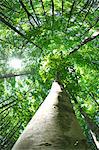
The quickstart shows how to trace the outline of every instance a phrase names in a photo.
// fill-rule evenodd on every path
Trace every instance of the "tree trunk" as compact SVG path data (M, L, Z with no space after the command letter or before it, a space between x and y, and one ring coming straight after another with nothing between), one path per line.
M89 149L87 145L86 140L79 125L75 115L71 104L67 94L64 89L62 92L61 86L56 82L55 81L52 85L52 87L47 97L34 116L31 120L22 134L17 141L12 149L13 150L87 150Z

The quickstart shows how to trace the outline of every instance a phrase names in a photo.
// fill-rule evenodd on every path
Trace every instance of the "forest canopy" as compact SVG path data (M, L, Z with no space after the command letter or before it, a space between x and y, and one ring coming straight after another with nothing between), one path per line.
M95 148L90 132L90 130L94 131L97 138L96 127L99 122L99 99L98 101L99 95L99 54L98 50L99 46L98 44L99 36L99 22L98 0L33 0L1 0L0 3L0 145L2 150L10 150L13 145L20 135L27 124L46 97L50 89L51 85L54 80L58 80L62 83L69 95L75 111L77 117L90 144Z

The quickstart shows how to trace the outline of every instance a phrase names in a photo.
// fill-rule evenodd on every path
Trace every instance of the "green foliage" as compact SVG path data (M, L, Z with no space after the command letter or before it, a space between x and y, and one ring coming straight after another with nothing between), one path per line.
M19 0L15 1L5 0L0 1L0 20L2 16L5 21L13 26L17 31L7 24L1 21L0 28L0 74L3 75L13 74L30 73L24 76L13 77L9 78L0 78L0 127L1 129L0 134L1 144L1 149L10 150L12 146L17 139L19 135L23 130L40 105L48 94L52 82L56 79L60 80L69 94L79 121L89 139L88 134L88 128L83 118L81 119L82 116L79 110L79 106L84 110L95 123L97 123L98 117L97 113L99 105L98 102L98 95L99 91L98 80L99 73L98 71L99 67L98 38L94 39L95 40L89 42L84 45L79 47L78 51L71 54L69 53L85 39L92 36L94 33L98 32L98 7L97 1L77 1L67 0L63 2L63 9L62 6L62 1L54 0L54 10L52 10L52 5L50 0L43 0L43 4L41 1L32 1L33 5L27 0L22 0L23 3L26 9L23 8ZM9 67L8 62L12 57L16 57L21 59L23 64L23 68L15 70ZM13 137L11 132L14 128ZM54 11L54 17L52 12Z

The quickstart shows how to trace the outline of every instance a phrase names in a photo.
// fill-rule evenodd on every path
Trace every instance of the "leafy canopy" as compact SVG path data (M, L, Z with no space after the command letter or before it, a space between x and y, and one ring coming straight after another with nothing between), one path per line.
M0 3L0 22L1 20L0 29L0 97L0 115L1 119L0 123L1 131L1 145L2 149L10 149L17 139L19 135L27 124L42 102L47 95L51 85L52 81L58 78L62 83L68 92L69 94L75 109L75 111L81 124L84 128L87 135L88 135L85 123L82 118L78 107L82 108L97 124L98 99L99 88L98 85L98 74L99 64L98 57L99 59L98 46L98 34L99 36L98 27L98 0L59 0L38 0L34 1L30 0L2 0ZM9 67L8 61L12 59L13 57L22 60L22 69L15 69Z

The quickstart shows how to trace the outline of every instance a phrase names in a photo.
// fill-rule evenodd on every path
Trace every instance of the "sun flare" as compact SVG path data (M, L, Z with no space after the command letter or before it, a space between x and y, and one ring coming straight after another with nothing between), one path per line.
M18 58L13 58L8 61L8 65L12 68L17 69L21 69L22 65L22 60L21 60Z

